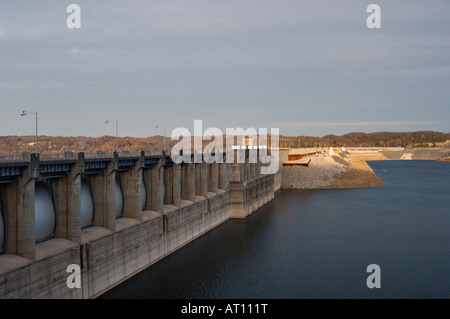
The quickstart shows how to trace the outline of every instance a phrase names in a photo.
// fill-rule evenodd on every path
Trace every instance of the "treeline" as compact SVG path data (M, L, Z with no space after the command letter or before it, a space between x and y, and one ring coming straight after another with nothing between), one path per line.
M444 144L450 140L450 133L446 133L430 131L419 131L417 132L401 132L349 133L341 136L331 135L326 135L322 137L304 136L298 136L294 137L286 136L280 136L280 146L296 148L299 147L364 147L403 147L407 148L418 147L436 147ZM85 137L39 136L38 145L40 153L87 152L95 152L99 151L108 152L114 151L116 147L116 138L111 136L93 137ZM119 151L163 150L164 146L169 150L179 141L173 141L167 137L165 139L161 136L155 136L146 138L124 137L119 138ZM26 152L30 153L35 152L35 136L2 136L0 139L0 154L18 154ZM204 140L203 146L209 144L210 140Z
M47 136L38 136L38 149L39 153L53 153L76 152L95 152L99 151L106 152L113 152L116 148L116 138L111 136L93 137L85 137L81 136L77 137ZM36 136L2 136L0 139L0 154L10 154L31 153L35 152L36 140ZM118 138L119 150L122 151L161 150L164 148L164 138L161 136L155 136L146 138L124 137ZM169 138L166 138L166 150L173 146L178 141L173 141Z
M450 133L446 133L431 131L417 131L415 132L384 132L366 133L356 132L345 134L340 136L332 135L326 135L322 137L301 136L293 137L280 137L280 142L281 146L292 147L339 147L343 146L350 147L403 147L407 148L422 147L436 147L444 144L450 140Z

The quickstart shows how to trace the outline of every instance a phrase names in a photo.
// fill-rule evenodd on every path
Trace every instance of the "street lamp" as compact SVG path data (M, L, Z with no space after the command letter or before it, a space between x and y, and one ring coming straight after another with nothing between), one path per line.
M114 121L112 121L116 123L116 152L118 152L118 120ZM107 119L105 122L105 124L109 124L111 122Z
M164 132L163 143L164 147L163 145L163 150L165 153L165 147L166 133L166 127L164 124ZM156 125L155 128L157 128L160 126Z
M38 113L36 112L23 111L21 114L21 116L26 116L28 114L34 114L36 119L36 146L35 144L36 150L36 157L38 153Z

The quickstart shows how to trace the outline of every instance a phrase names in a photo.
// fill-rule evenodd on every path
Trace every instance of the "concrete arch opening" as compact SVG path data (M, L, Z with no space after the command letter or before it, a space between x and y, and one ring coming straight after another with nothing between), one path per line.
M92 194L90 185L84 180L82 180L81 185L81 227L82 229L93 226L94 212L94 206Z
M115 184L115 217L118 218L122 217L123 207L123 195L120 183L118 179L116 179Z
M44 183L38 182L35 186L35 242L37 243L45 241L50 239L54 237L55 230L56 224L56 217L55 208L51 191L49 189Z
M2 204L1 197L0 195L0 254L3 254L4 250L5 236L6 235L5 224L4 220Z

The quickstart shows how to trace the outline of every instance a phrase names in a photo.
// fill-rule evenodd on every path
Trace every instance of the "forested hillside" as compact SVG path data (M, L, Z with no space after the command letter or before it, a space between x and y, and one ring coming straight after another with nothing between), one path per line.
M401 132L349 133L341 136L331 135L327 135L322 137L304 136L280 136L280 147L314 147L318 146L329 147L329 146L338 147L344 146L349 147L355 146L376 147L394 147L399 146L408 148L413 147L434 147L447 145L450 138L450 134L446 133L430 131L421 131L417 132ZM115 150L116 144L116 138L112 136L92 137L85 137L39 136L39 153L86 152L94 152L99 151L110 152ZM2 136L0 139L0 154L17 154L27 152L31 153L35 151L35 136ZM164 145L164 140L162 136L154 136L145 138L125 137L119 138L119 151L163 150ZM170 139L166 138L166 149L168 150L178 142ZM203 146L211 142L208 140L204 140Z

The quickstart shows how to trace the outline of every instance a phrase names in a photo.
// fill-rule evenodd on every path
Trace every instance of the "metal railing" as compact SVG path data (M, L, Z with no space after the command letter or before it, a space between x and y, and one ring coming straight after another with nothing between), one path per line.
M39 159L44 161L53 160L76 160L78 155L72 152L66 152L64 153L45 153L39 154ZM22 154L0 154L0 163L11 162L19 162L30 161L31 153L24 153ZM87 159L105 159L114 157L112 152L103 152L99 151L97 152L89 152L85 153L84 158ZM123 158L126 157L141 157L141 151L124 151L118 153L118 156ZM158 157L162 156L163 151L159 150L152 151L144 151L144 157Z
M137 151L121 151L123 152L119 152L118 155L120 157L139 157L141 156L141 152Z
M77 158L75 154L76 153L67 152L65 153L49 153L39 154L39 159L42 160L72 160Z
M144 156L147 157L162 156L162 151L160 150L157 150L153 151L146 151L144 152Z
M100 159L113 158L112 153L108 152L87 152L89 153L85 153L85 159Z
M3 155L5 154L0 154L0 161L1 163L8 162L18 162L29 161L30 159L30 154L26 153L24 154L9 154Z

